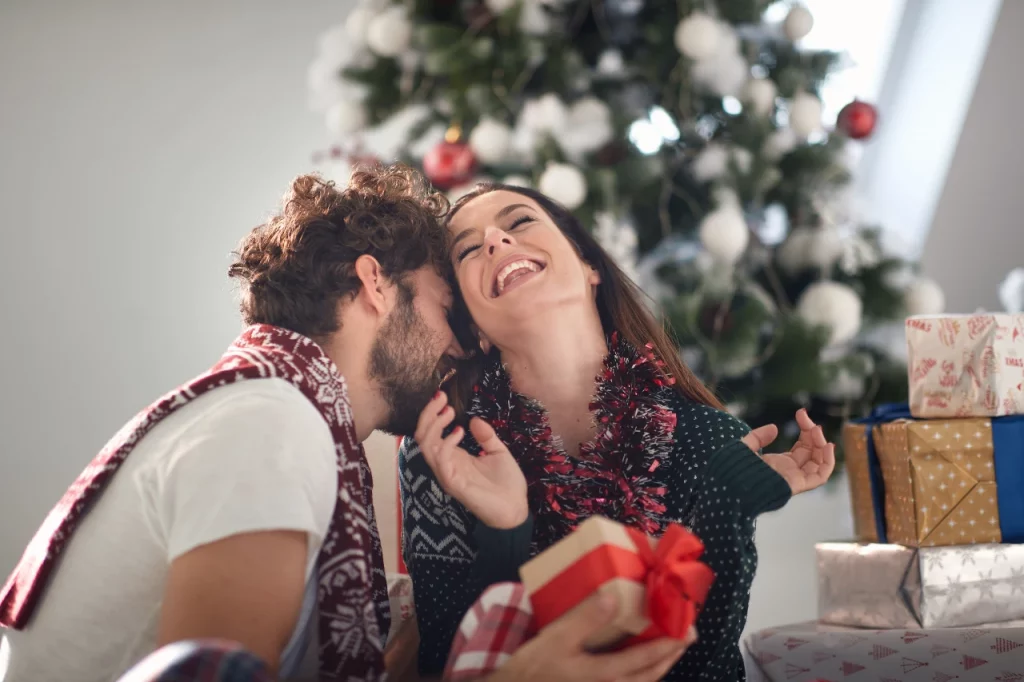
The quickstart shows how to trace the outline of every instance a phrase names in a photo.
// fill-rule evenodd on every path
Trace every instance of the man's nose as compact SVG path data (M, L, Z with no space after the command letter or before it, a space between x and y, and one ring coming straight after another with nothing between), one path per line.
M454 334L452 334L451 342L446 350L446 354L453 359L464 359L468 356L465 351Z
M484 240L484 244L488 255L493 255L496 249L500 246L512 246L515 242L513 238L506 232L500 229L493 227L489 227L485 233Z

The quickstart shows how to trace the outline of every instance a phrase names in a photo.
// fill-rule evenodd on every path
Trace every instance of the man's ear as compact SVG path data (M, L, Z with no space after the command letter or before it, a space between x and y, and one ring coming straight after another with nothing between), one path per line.
M356 300L361 301L380 315L386 315L390 310L392 304L390 290L392 284L388 278L384 276L383 270L380 264L374 257L365 254L358 257L355 263L355 272L362 285L356 296Z

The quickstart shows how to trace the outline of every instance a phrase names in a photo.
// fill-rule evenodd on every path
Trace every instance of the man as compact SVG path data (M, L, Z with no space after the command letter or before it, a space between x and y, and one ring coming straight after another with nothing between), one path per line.
M280 213L245 238L229 273L243 283L242 315L249 327L210 371L160 399L117 433L48 516L0 595L0 663L0 682L104 681L115 679L156 648L187 640L233 641L276 679L379 679L384 675L382 649L390 618L368 466L360 443L375 429L408 434L459 350L447 320L452 295L442 276L449 260L437 220L447 206L443 199L427 193L419 176L405 168L359 170L343 192L309 175L296 179ZM565 656L563 638L541 637L526 664Z

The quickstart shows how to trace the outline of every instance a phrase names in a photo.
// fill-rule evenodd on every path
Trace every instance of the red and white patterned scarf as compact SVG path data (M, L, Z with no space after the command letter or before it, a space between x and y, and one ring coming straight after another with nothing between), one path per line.
M246 329L211 370L155 402L124 427L94 459L48 515L0 594L0 627L24 629L44 595L45 588L76 528L140 440L163 419L207 391L241 380L279 378L291 382L316 407L328 425L336 444L338 493L331 524L318 559L318 619L320 675L327 679L380 679L383 675L383 641L390 627L390 611L380 542L372 504L372 476L361 444L357 439L345 382L336 367L316 343L301 335L265 324Z

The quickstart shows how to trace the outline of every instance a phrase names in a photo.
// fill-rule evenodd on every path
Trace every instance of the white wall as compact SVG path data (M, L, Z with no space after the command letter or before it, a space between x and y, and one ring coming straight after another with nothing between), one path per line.
M1024 133L1020 113L1024 108L1024 78L1020 75L1024 61L1024 2L1004 1L998 16L988 52L984 62L932 223L922 258L926 271L941 283L946 291L949 310L959 312L973 312L978 306L998 311L997 287L1010 269L1024 265L1024 195L1021 170L1024 157Z
M4 0L0 5L0 204L4 215L0 246L0 435L0 571L5 577L46 512L107 438L141 407L214 362L241 327L226 274L230 253L242 236L278 203L291 177L310 168L310 154L326 141L320 118L306 111L305 73L321 30L345 16L345 0L304 0L300 3L259 0L140 2L133 0Z

